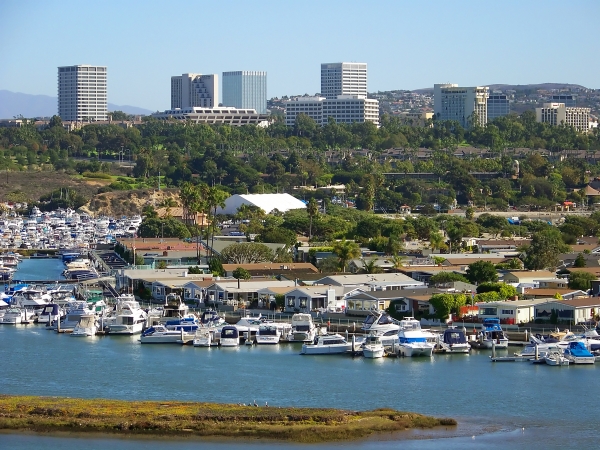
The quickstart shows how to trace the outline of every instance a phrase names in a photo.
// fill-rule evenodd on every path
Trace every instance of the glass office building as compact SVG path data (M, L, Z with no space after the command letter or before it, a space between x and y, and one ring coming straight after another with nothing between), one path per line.
M228 107L233 107L241 109L255 109L258 114L267 114L267 73L262 71L233 71L231 72L224 72L222 80L223 88L223 106Z

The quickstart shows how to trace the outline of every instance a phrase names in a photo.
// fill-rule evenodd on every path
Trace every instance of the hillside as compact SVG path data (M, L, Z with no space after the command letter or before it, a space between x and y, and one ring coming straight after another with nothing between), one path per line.
M515 85L509 84L481 84L481 86L488 86L491 91L496 89L505 90L525 91L530 90L545 90L568 89L574 90L583 89L589 89L581 85L565 83L542 83L538 84ZM411 91L412 92L420 94L433 94L433 87L428 88L424 88Z
M13 92L6 90L0 90L0 119L9 119L21 115L26 118L43 117L50 117L57 114L57 106L58 102L57 97L42 95L35 95ZM108 103L108 111L122 111L128 114L143 115L151 114L153 111L133 106Z
M93 216L110 216L114 217L129 216L140 214L145 206L152 205L158 205L163 202L166 198L173 198L177 203L179 190L177 189L165 189L160 191L149 189L139 189L141 190L121 191L115 191L95 195L88 204L79 209Z

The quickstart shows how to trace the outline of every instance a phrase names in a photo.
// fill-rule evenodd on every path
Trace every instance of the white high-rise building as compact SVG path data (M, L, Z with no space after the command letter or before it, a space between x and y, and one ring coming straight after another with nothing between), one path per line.
M75 65L58 67L58 114L63 121L107 121L107 66Z
M489 96L489 87L460 87L455 84L434 84L434 116L436 120L445 121L450 120L459 122L463 128L469 128L474 117L476 117L479 125L484 126L487 122L487 100Z
M187 73L180 76L171 76L171 109L180 109L198 107L212 108L218 106L218 75L214 74L208 74L204 75L197 73Z
M367 63L353 63L343 62L341 63L327 63L321 64L321 95L327 99L335 99L340 95L349 95L367 97Z
M554 126L561 125L572 126L578 131L587 133L590 128L590 108L576 107L566 107L564 103L544 103L542 108L536 108L536 118L537 122L548 123Z
M232 71L230 72L223 72L223 100L222 102L224 107L234 107L240 109L254 109L260 114L267 114L267 72L263 71Z

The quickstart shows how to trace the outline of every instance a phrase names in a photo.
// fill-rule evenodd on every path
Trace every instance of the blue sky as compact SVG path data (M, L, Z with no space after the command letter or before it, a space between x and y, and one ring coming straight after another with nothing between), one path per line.
M31 94L56 95L57 66L87 64L108 66L108 99L111 103L163 110L170 107L170 76L188 72L213 73L234 70L264 70L268 72L268 96L314 93L320 90L320 64L324 62L356 61L368 63L368 91L431 87L437 82L452 82L467 86L499 83L522 84L549 82L568 82L599 89L600 60L598 56L600 0L557 1L553 0L454 1L350 0L222 0L216 1L182 0L77 0L0 0L0 89Z

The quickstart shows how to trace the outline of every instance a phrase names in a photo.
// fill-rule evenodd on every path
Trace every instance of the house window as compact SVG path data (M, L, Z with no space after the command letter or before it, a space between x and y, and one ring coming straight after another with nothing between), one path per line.
M508 309L503 309L505 310L501 310L501 314L506 315L512 315L514 314L514 310Z
M302 308L306 308L307 304L307 297L299 297L299 306Z
M286 299L287 305L291 307L294 307L295 305L295 297L291 296L288 296Z
M496 315L497 313L497 309L495 308L484 308L480 309L480 314L483 315Z

